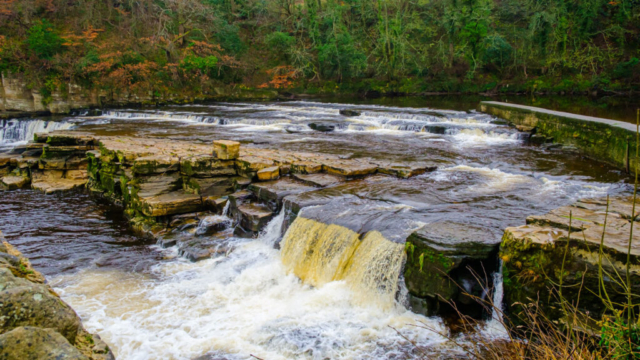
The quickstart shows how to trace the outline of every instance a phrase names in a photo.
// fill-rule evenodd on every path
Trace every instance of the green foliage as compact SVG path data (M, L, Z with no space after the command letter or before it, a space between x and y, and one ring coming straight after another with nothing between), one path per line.
M253 88L269 77L267 71L277 66L291 66L295 71L300 90L316 91L405 92L555 91L575 92L601 88L613 90L640 88L640 42L639 7L628 1L589 0L568 2L564 0L439 0L398 1L386 0L312 0L301 2L286 0L224 0L154 1L153 5L137 2L124 2L116 11L104 2L88 0L54 11L20 8L19 12L26 23L9 21L0 30L0 69L28 74L30 82L40 87L50 73L61 74L68 80L73 77L115 88L129 86L131 82L152 84L153 90L190 87L195 79L181 79L174 71L175 66L185 71L217 72L206 81L244 84ZM215 45L215 52L192 53L187 50L194 41ZM217 63L211 58L198 59L190 54L201 56L215 55ZM99 30L100 37L87 36L92 30ZM29 23L41 16L48 18ZM198 89L205 85L196 80Z
M276 31L266 37L266 42L269 47L271 51L273 51L277 54L285 54L289 52L292 47L295 43L295 38L294 38L288 34L282 32Z
M37 22L29 28L26 41L28 47L38 58L47 60L52 58L54 55L63 51L63 46L64 40L56 33L52 24L46 20L42 20Z
M217 68L218 58L214 56L198 57L194 55L188 55L181 61L180 66L183 70L188 71L200 71L205 74L209 74L210 73Z
M613 70L613 77L617 79L624 78L628 78L632 76L634 72L638 69L638 64L640 61L638 58L634 57L628 61L619 63Z

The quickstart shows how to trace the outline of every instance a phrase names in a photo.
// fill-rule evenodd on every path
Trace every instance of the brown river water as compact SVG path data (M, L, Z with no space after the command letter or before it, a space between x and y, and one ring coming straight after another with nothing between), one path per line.
M454 356L456 348L444 338L419 325L447 332L443 319L418 315L409 311L401 293L390 307L364 301L341 280L314 287L303 283L284 268L280 252L272 246L284 218L278 215L258 239L225 239L236 249L229 254L194 263L179 256L174 248L165 249L132 235L120 210L80 192L48 196L29 190L8 192L0 192L0 229L11 243L18 247L77 311L90 331L97 333L112 346L118 359L247 359L254 355L263 359L359 359L372 358L401 359L416 358L422 355L406 338L436 357ZM336 154L346 158L372 158L398 162L430 162L439 170L408 179L376 178L320 193L331 198L337 193L379 205L361 207L357 201L338 203L323 216L336 217L350 210L359 212L357 220L365 224L391 223L387 233L400 236L392 241L402 242L404 232L436 222L453 221L482 229L493 240L499 240L505 227L522 225L528 215L540 214L582 198L630 192L629 177L614 168L583 158L570 150L529 145L518 132L494 117L475 112L477 98L432 99L415 98L338 101L239 102L168 106L157 109L106 109L101 113L80 113L68 117L13 120L0 122L0 149L7 149L32 137L34 132L68 129L104 135L159 137L209 143L214 139L242 140L243 146ZM499 339L505 334L490 318L480 331L483 336ZM361 116L347 117L338 114L339 108L360 111ZM310 122L334 129L326 133L310 129ZM394 208L391 222L384 214ZM629 110L619 111L629 118Z

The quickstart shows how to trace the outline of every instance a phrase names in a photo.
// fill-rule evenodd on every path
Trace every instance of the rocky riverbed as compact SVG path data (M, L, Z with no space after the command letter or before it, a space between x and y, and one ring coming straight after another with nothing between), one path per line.
M440 331L448 331L442 321L451 311L451 302L466 313L490 322L494 317L464 294L502 298L502 281L496 275L502 258L507 304L527 297L550 285L540 279L524 284L521 275L538 271L542 258L554 265L564 244L562 235L542 241L540 234L559 234L568 205L593 213L575 215L588 242L596 243L603 195L621 195L612 199L611 234L602 247L614 257L623 250L628 188L624 174L584 159L567 149L527 144L528 132L519 131L481 114L456 114L445 117L399 109L354 110L346 116L330 106L315 104L310 108L294 109L280 128L280 116L263 111L245 112L242 118L215 119L217 124L187 131L178 127L179 122L192 121L206 125L212 117L182 113L116 112L87 119L87 124L74 129L34 134L34 140L14 146L0 157L1 182L8 191L29 188L48 194L49 201L64 203L66 198L90 196L114 206L114 211L124 215L140 240L145 238L157 260L125 256L121 260L76 260L81 267L54 277L55 286L89 324L126 358L146 358L168 353L171 358L231 356L247 357L247 351L271 358L304 357L306 352L340 358L332 349L344 349L347 358L373 354L409 358L417 356L412 344L388 327L392 325L420 347L437 354L455 353L445 339L412 326L424 321ZM580 243L570 241L575 271L589 262ZM32 210L12 200L5 219L25 219ZM83 239L88 249L76 248L82 258L92 258L96 246ZM109 259L124 255L125 246L114 239L114 244ZM22 195L38 203L36 196L25 190L0 193ZM483 287L473 273L486 273L489 289ZM386 125L393 122L394 129L372 129L373 120ZM307 120L320 107L325 120ZM313 127L305 122L333 125L333 129ZM40 261L40 250L26 242ZM495 331L486 335L499 338L505 334ZM62 211L44 206L48 214ZM275 103L278 112L289 109ZM599 200L577 200L596 196Z

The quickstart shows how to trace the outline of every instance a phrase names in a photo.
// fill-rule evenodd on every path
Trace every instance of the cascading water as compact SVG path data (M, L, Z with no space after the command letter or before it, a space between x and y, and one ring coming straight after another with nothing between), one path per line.
M490 320L486 323L482 332L486 337L494 338L507 339L509 335L504 325L503 314L503 299L504 295L503 278L503 262L501 258L499 261L499 268L493 275L493 282L492 315Z
M52 282L63 298L83 317L85 326L91 331L97 331L115 350L116 358L139 360L154 358L173 359L191 359L208 354L211 358L246 359L252 354L263 359L303 359L420 358L413 349L415 345L434 349L446 342L445 338L418 326L425 324L439 332L447 332L441 320L413 314L400 304L380 306L370 293L360 293L352 284L356 281L368 288L380 285L378 274L385 274L397 280L397 276L386 269L396 268L397 260L389 262L388 258L396 259L396 249L388 246L387 241L376 234L366 236L358 254L362 259L345 259L344 279L315 287L303 284L282 265L286 257L273 247L273 239L279 235L285 212L281 213L269 223L266 230L257 240L237 240L234 251L227 255L195 263L182 260L160 263L152 268L152 276L113 269L90 268L79 272L54 277ZM303 220L289 236L311 234L302 230ZM381 245L388 250L375 251ZM307 237L302 243L314 242ZM360 242L357 235L352 240Z
M0 146L16 145L33 139L35 133L44 133L56 130L66 130L73 127L74 123L63 121L49 121L34 119L29 119L25 120L19 119L14 119L10 120L0 120Z
M401 270L405 255L403 246L387 240L378 231L371 231L361 239L359 234L342 226L323 223L298 216L285 235L282 241L282 260L287 269L307 283L317 287L323 286L330 282L344 280L360 297L363 303L379 302L385 308L393 305Z

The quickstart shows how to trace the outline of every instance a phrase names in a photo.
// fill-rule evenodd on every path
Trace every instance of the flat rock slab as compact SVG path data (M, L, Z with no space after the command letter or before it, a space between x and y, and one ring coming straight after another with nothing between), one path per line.
M331 199L323 205L313 206L304 208L300 211L299 216L325 224L333 224L347 228L357 233L362 234L372 231L378 231L388 240L398 243L404 243L410 234L422 226L415 213L405 206L389 202L364 199L349 194Z
M50 194L60 192L69 191L75 189L84 187L87 183L87 179L73 179L61 178L63 179L51 180L40 180L32 182L32 188L43 192L46 194Z
M410 238L412 242L418 242L436 252L449 256L454 256L462 258L473 258L484 259L493 251L497 248L501 241L501 237L497 237L491 231L474 225L450 221L444 221L427 224L423 227L412 234Z
M604 232L603 246L609 251L622 255L627 254L631 226L633 226L633 236L631 250L631 256L640 256L640 225L637 221L629 222L632 204L630 198L611 198L609 207L610 213L606 215L606 199L598 199L582 200L571 206L557 208L544 215L531 216L527 218L527 225L518 227L510 227L505 230L505 236L513 241L544 246L554 244L559 241L566 242L569 238L569 230L571 227L571 242L578 246L584 246L599 247ZM626 218L621 215L626 213Z
M431 172L437 170L439 164L433 163L404 163L381 161L373 161L378 167L378 172L388 175L390 175L402 178L407 178L423 174L427 172Z
M313 173L311 174L293 174L292 177L308 185L320 187L327 187L337 185L345 181L346 180L342 177L324 173Z
M316 190L316 188L293 180L287 177L276 181L274 181L252 184L249 186L249 190L259 199L264 201L281 203L282 199L286 196Z
M335 160L323 162L323 170L328 173L348 177L364 176L374 174L378 170L378 166L369 162L365 160L356 161L352 160Z
M186 213L200 211L203 205L200 195L190 194L186 193L182 190L171 192L168 193L146 198L141 198L142 208L143 213L147 216L162 216Z

